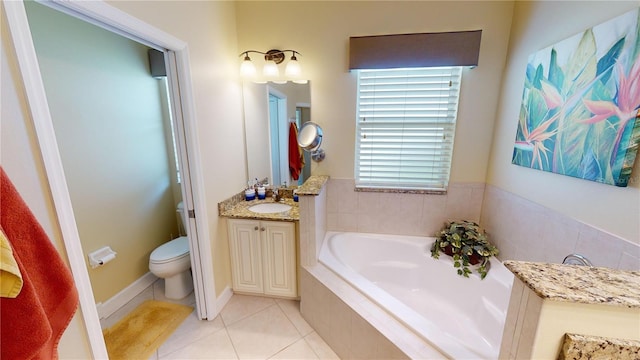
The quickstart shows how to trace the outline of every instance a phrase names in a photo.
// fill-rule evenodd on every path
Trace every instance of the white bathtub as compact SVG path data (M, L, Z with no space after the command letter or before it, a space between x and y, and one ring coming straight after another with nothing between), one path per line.
M324 240L318 260L386 310L446 356L455 359L497 359L499 351L513 279L513 274L498 260L492 257L490 271L485 279L481 280L475 272L468 278L459 276L453 266L451 258L443 254L437 259L431 258L430 249L435 238L408 236L328 232Z

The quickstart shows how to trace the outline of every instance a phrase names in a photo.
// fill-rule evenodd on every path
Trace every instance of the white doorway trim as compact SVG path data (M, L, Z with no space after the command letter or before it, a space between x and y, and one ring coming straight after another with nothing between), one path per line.
M168 51L179 87L179 93L174 101L180 103L181 124L175 124L183 129L184 150L188 149L187 167L190 171L193 197L188 196L184 201L187 209L194 210L197 217L189 222L190 245L199 318L212 320L217 313L211 247L208 238L209 231L206 207L204 203L204 181L199 164L201 159L197 142L197 132L189 62L188 47L186 43L139 20L101 1L55 1L54 7L104 27L119 34ZM93 358L104 359L108 357L77 228L51 117L24 6L23 1L2 1L4 8L25 90L44 165L70 266L80 298L80 308ZM200 235L202 241L190 234ZM51 1L44 4L51 6ZM186 159L184 152L181 156Z

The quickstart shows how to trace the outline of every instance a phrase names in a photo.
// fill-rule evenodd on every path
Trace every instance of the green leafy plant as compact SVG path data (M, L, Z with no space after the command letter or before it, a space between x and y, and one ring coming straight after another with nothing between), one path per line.
M478 265L476 271L483 280L489 271L490 257L498 254L499 250L489 242L486 234L477 223L464 220L447 222L440 232L436 236L436 240L433 245L431 251L431 257L438 259L441 252L453 257L454 267L457 268L457 273L462 276L468 277L471 272L469 265Z

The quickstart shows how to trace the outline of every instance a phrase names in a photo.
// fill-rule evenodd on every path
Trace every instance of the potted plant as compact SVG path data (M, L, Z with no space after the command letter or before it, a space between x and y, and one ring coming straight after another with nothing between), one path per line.
M481 279L485 278L489 269L489 258L499 253L497 248L489 242L486 234L482 228L476 223L471 221L461 220L447 222L440 232L436 235L436 239L432 247L431 252L432 257L438 259L441 251L453 257L454 267L458 269L458 274L467 278L471 272L469 266L477 265L476 271L480 275Z

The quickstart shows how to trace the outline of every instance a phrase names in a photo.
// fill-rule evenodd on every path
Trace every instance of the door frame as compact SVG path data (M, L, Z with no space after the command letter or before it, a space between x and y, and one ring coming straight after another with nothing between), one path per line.
M181 145L179 149L182 169L188 177L185 181L190 181L192 196L182 189L186 209L194 211L197 217L190 219L188 227L197 311L200 319L213 320L217 314L211 245L207 239L209 232L207 212L204 200L204 181L200 166L201 160L197 138L197 126L190 74L189 53L187 43L101 1L42 1L43 4L107 29L113 32L166 52L168 65L175 71L172 81L173 94L174 122ZM80 307L92 356L96 359L108 358L98 314L73 211L44 87L23 1L2 1L11 36L43 162L69 263L79 295Z

